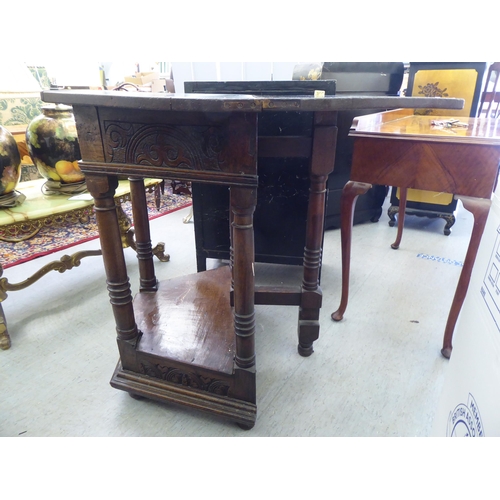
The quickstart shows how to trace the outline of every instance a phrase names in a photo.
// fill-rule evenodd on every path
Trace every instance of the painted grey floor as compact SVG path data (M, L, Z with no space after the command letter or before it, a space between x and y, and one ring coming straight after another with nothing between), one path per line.
M257 372L258 416L254 429L245 432L233 423L182 408L136 399L108 385L118 358L113 320L105 286L101 257L83 259L81 266L62 274L52 272L27 289L10 293L3 305L12 339L12 349L0 352L0 436L312 436L429 436L448 363L440 354L443 332L461 267L454 261L463 261L472 228L472 218L460 205L451 236L443 236L444 221L407 217L401 248L396 251L390 248L397 229L389 227L385 209L380 222L355 225L353 232L350 302L343 322L335 323L329 318L340 300L340 230L328 230L325 235L322 281L324 304L321 314L321 332L312 357L302 358L296 352L297 309L291 307L257 306ZM164 241L172 260L156 265L159 280L196 271L194 245L194 225L181 222L190 209L184 209L152 221L152 242ZM257 265L257 282L301 282L300 269L286 266ZM4 276L12 283L24 280L44 264L73 251L71 249L4 270ZM134 252L129 248L126 252L133 292L137 291L137 265ZM98 240L73 249L98 248Z

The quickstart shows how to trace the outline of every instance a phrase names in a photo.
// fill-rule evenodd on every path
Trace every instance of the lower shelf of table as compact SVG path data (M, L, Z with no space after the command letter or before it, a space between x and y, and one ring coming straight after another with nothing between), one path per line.
M136 395L165 402L179 404L228 418L247 428L252 427L256 417L255 392L255 369L240 369L235 364L235 337L233 312L230 303L231 274L228 266L217 269L180 277L160 282L156 292L139 292L134 299L134 314L141 336L136 346L119 341L121 360L112 378L111 386Z
M134 298L134 308L137 326L143 334L137 347L138 352L159 357L226 374L232 374L235 351L234 318L230 302L231 274L228 265L216 269L184 276L160 282L157 292L141 292Z

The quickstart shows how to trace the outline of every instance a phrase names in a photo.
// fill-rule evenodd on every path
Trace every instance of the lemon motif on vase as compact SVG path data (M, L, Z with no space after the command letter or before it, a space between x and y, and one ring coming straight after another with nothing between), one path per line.
M21 159L17 144L12 134L5 128L0 125L0 197L14 192L20 178L21 172Z
M64 184L80 183L84 181L84 175L79 168L78 161L81 157L77 134L76 126L71 106L57 105L42 106L42 114L34 118L27 127L26 135L28 151L41 176L46 179Z

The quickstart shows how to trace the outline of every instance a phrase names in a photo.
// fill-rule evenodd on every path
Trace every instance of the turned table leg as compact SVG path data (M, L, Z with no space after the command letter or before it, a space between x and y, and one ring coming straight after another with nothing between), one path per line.
M298 353L303 356L310 356L313 352L313 342L319 338L319 315L322 299L322 294L319 284L320 269L321 265L325 199L326 195L326 176L311 176L311 182L309 200L307 228L306 243L304 251L302 292L301 303L299 310L298 335Z
M250 368L255 366L255 310L254 306L255 288L254 249L253 217L256 201L256 189L252 189L236 187L231 187L230 197L231 201L232 223L232 244L234 249L231 263L234 292L234 312L236 343L235 363L239 368Z
M234 369L235 382L232 397L255 404L256 400L255 367L256 362L255 349L255 287L253 214L255 210L257 195L257 189L232 186L230 191L231 217L231 246L234 251L231 252L231 260L232 284L234 292L234 307L235 346ZM244 429L250 429L253 424L238 424Z
M109 296L116 324L117 338L122 366L125 370L134 364L133 351L140 335L135 320L130 286L121 239L120 226L113 196L118 183L116 176L92 175L88 174L86 178L87 187L94 199L95 205L96 218L99 230L103 261L105 269Z
M302 356L310 356L313 352L313 342L319 338L319 316L322 303L322 292L319 285L322 257L322 250L324 231L325 205L326 200L328 175L333 171L337 138L337 113L315 113L314 120L313 142L309 173L310 182L303 266L303 276L298 325L298 353Z
M355 207L358 196L366 193L372 186L371 184L352 181L348 181L343 189L341 197L341 238L342 260L342 283L341 302L338 309L331 315L332 320L337 321L342 320L347 306L349 289L350 265L351 244L353 219Z
M141 178L129 178L135 233L135 239L137 258L139 263L140 285L140 291L157 291L157 281L154 267L152 246L151 242L149 220L148 216L146 194L144 186L144 180Z
M446 358L450 358L452 350L452 339L456 323L466 295L468 288L472 271L476 257L479 245L484 229L491 204L491 199L483 199L461 196L457 196L462 202L465 209L472 213L474 219L474 223L470 241L458 283L449 314L445 330L443 341L442 355Z

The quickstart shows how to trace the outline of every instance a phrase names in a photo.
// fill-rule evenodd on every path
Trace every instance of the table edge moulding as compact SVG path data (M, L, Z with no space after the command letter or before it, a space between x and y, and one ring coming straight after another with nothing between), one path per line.
M319 319L322 297L319 281L327 178L333 169L336 143L336 117L338 109L417 107L426 106L459 108L464 105L460 99L376 98L239 95L122 93L110 91L43 91L41 100L73 106L82 157L80 164L90 192L94 197L108 290L116 325L119 361L110 384L135 396L183 405L228 419L247 429L254 426L257 416L255 357L255 304L298 306L298 352L303 356L311 355L320 330ZM255 286L253 220L258 184L258 115L263 112L308 112L314 115L310 140L310 185L302 284L288 288L278 287L260 288ZM142 184L145 177L164 178L226 185L230 188L230 217L231 249L229 266L157 282L152 258L150 235ZM113 200L118 175L130 178L140 277L140 292L132 298ZM290 137L267 140L266 147L286 152Z
M473 215L474 223L468 248L451 307L445 329L441 354L447 358L451 357L453 332L466 294L472 269L491 204L491 198L497 182L500 156L500 121L487 118L463 118L459 123L453 122L453 117L413 115L401 109L359 117L354 120L351 135L354 139L354 152L350 179L343 188L341 217L342 265L342 295L339 307L331 316L334 321L342 321L348 302L352 224L351 219L357 197L362 194L374 184L385 184L401 188L401 194L412 188L454 194ZM398 216L398 234L391 248L398 249L401 243L405 209L405 202L401 201Z

